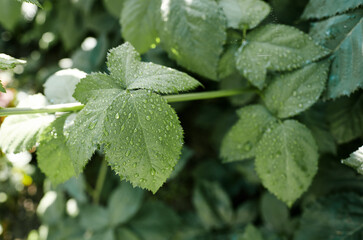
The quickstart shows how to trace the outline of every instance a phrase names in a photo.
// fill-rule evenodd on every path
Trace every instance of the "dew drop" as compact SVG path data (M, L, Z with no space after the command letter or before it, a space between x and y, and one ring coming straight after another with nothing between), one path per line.
M151 120L151 117L150 116L146 116L146 120Z
M139 177L139 175L140 174L136 173L134 175L135 178Z
M97 123L97 121L93 120L95 121L93 121L89 124L88 128L92 130L93 129L94 129Z
M128 149L125 155L127 157L130 155L131 151L129 150Z
M116 113L115 118L115 119L119 119L120 118L119 113Z
M153 177L156 173L156 170L153 168L151 168L150 173Z

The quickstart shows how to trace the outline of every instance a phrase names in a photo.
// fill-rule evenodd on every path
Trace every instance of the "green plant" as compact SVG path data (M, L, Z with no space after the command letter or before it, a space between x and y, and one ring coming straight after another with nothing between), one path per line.
M315 200L314 184L326 181L319 178L326 169L324 158L339 158L362 173L362 158L359 150L347 158L346 154L360 146L363 133L363 112L361 88L363 83L362 48L362 2L353 0L332 4L322 0L301 1L305 9L300 19L305 24L292 26L295 21L278 16L289 24L281 24L272 19L290 3L283 1L239 0L123 0L123 4L104 0L104 4L111 14L119 18L124 44L120 39L110 46L120 45L108 51L106 66L101 57L109 47L105 44L111 31L106 28L108 21L92 28L99 38L93 50L77 53L85 59L93 59L78 70L67 70L53 74L45 83L45 95L36 94L20 101L17 108L0 108L0 116L7 116L0 129L0 147L4 153L16 153L30 150L36 145L37 163L42 172L56 185L82 173L90 159L96 155L102 158L98 177L90 194L95 204L99 204L109 165L116 174L136 187L147 189L155 194L168 179L177 165L183 144L183 129L175 110L169 104L196 100L229 97L228 109L236 110L237 116L232 114L225 118L220 117L227 113L218 106L201 114L201 118L215 119L216 123L203 123L217 129L216 141L211 144L226 165L236 164L238 173L248 179L247 188L253 189L260 183L275 196L263 194L261 206L262 217L268 229L259 230L250 224L242 234L240 228L254 221L252 217L241 220L230 199L233 191L224 189L218 181L227 178L225 172L215 176L224 176L217 181L197 176L193 200L199 220L196 226L203 226L204 232L197 231L193 226L187 226L186 234L179 233L179 239L208 238L213 229L221 230L220 238L264 239L269 231L276 233L276 237L294 237L300 239L352 239L362 237L363 228L359 221L362 217L362 192L352 187L354 193L340 193L315 202L302 213L300 230L295 231L293 224L287 226L290 217L289 208ZM332 229L339 229L337 235L330 235L324 230L307 234L314 226L314 214L351 216L336 209L350 202L360 215L350 223L341 227L332 222L325 223ZM64 48L73 49L86 32L86 24L69 18L70 24L81 24L80 31L69 26L65 31L59 30ZM7 69L23 63L18 60L0 57L0 69ZM72 10L86 19L93 8L81 3L80 10ZM90 231L97 240L98 234L115 235L114 229L110 232L98 226ZM361 176L355 176L341 165L333 168L342 168L344 173L360 182ZM266 201L273 203L280 212L276 213L267 206ZM193 90L204 85L204 91L193 93L179 93ZM254 215L249 205L243 204L242 210ZM105 211L99 210L84 210L84 215ZM282 213L283 217L276 223L276 215ZM113 228L120 228L120 221ZM64 7L60 7L60 19ZM309 34L301 30L309 28ZM337 201L337 205L325 203ZM147 62L148 58L158 63ZM39 1L28 1L39 5ZM138 232L141 239L146 237Z

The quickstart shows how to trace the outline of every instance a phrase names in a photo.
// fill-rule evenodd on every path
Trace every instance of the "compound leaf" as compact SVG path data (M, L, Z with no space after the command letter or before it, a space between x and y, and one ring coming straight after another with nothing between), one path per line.
M331 99L350 94L358 89L363 87L363 59L362 54L363 48L361 43L363 40L363 9L359 9L353 12L333 17L315 24L311 31L311 36L324 46L332 50L332 56L333 58L331 70L325 95L326 98Z
M35 146L41 133L54 119L54 115L44 114L29 114L25 115L15 115L7 117L2 124L0 130L0 147L4 153L17 153L29 150L34 146ZM17 107L31 107L35 108L39 107L43 107L47 105L47 101L45 97L41 94L37 94L35 95L29 96L20 102Z
M124 4L123 10L122 10L120 22L122 27L122 34L125 40L133 44L133 45L139 53L144 53L148 51L152 46L157 44L156 40L158 36L157 29L157 18L160 18L160 0L127 0Z
M134 216L141 206L143 198L143 191L139 188L133 188L132 185L126 182L122 182L120 186L114 191L109 199L108 209L109 213L110 224L113 226L124 223Z
M256 151L256 159L255 164L257 173L261 179L264 186L271 192L291 207L295 200L300 197L303 192L307 190L313 178L317 171L318 157L317 147L314 139L308 128L294 120L287 120L268 131L266 131L260 141Z
M280 118L287 118L298 114L304 111L314 104L319 98L325 87L325 84L328 74L330 63L329 61L323 61L316 63L312 63L300 69L285 74L277 75L265 90L265 103L269 110L274 113Z
M305 9L301 17L303 19L320 19L326 17L332 16L337 14L345 12L363 5L363 2L360 0L350 0L346 1L336 0L310 0Z
M261 89L264 87L266 75L267 71L283 71L295 69L320 58L328 54L328 50L314 43L311 37L299 30L290 26L275 24L269 24L254 30L248 35L236 54L236 64L237 68L252 84Z
M215 80L217 79L219 58L223 50L223 45L226 39L226 30L225 17L215 1L205 0L194 1L166 0L162 0L161 10L162 24L160 31L160 36L163 47L168 53L170 57L176 60L178 64L193 72L197 73L202 76Z
M26 63L26 61L22 60L16 59L8 55L1 53L0 54L0 69L4 70L11 69L15 68L17 65L21 65Z
M39 167L42 171L53 183L57 184L65 181L76 175L73 167L68 148L66 144L66 139L63 133L63 127L66 120L68 116L68 114L58 118L49 125L42 133L39 138L39 145L37 151L37 158Z
M347 165L351 167L356 169L358 173L362 174L363 176L363 146L356 151L351 154L349 158L345 159L342 160L342 163Z
M358 95L356 94L348 98L349 97L340 98L336 100L329 103L327 110L327 118L330 124L330 131L334 137L338 144L346 143L359 137L363 135L363 95Z
M268 15L271 10L270 6L266 3L260 0L219 0L219 4L222 8L227 18L227 23L228 27L244 30L242 29L250 29L255 27Z
M322 199L314 203L304 210L300 223L300 227L295 235L295 240L319 240L323 239L340 240L349 240L362 239L363 235L363 197L352 193L347 194L343 194L330 196Z
M227 162L237 161L253 157L255 156L255 151L256 147L262 136L265 130L274 122L275 122L275 118L268 112L266 108L261 105L253 105L242 108L238 111L239 119L237 123L232 127L224 138L222 143L221 150L221 155L225 160Z
M140 57L139 55L130 43L126 43L116 48L111 49L108 55L108 67L111 72L111 76L117 79L120 79L124 86L129 90L138 89L146 89L161 93L176 93L180 91L185 91L193 89L200 85L200 83L186 74L173 69L152 63L140 62Z
M191 88L199 84L196 80L178 71L167 68L163 68L155 64L141 63L137 52L128 42L119 47L112 49L108 56L108 64L111 75L97 73L89 75L77 85L74 96L78 100L86 103L85 107L77 114L74 125L70 127L68 143L76 172L80 172L99 145L103 145L106 159L117 174L129 181L134 185L156 192L170 175L178 159L182 145L182 129L175 112L162 97L150 91L154 86L156 91L166 92L174 90L178 91ZM159 87L162 82L167 84ZM186 89L180 82L187 85ZM160 79L155 78L159 73ZM163 78L170 78L164 82ZM139 89L144 88L149 91Z

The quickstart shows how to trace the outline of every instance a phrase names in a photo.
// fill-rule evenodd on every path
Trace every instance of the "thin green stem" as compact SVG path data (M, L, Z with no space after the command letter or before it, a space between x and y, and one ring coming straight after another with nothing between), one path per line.
M102 188L104 184L106 178L107 172L107 163L104 159L101 164L101 165L97 179L97 180L94 192L93 193L93 202L94 204L98 204L99 202L102 190Z
M170 95L163 96L169 103L199 100L208 99L227 97L243 94L245 93L256 92L256 90L251 88L246 89L240 89L222 90L205 92ZM69 112L78 111L84 108L84 105L80 103L69 103L71 104L66 104L52 105L41 108L6 108L0 109L0 116L16 115L25 114L49 113L64 112Z

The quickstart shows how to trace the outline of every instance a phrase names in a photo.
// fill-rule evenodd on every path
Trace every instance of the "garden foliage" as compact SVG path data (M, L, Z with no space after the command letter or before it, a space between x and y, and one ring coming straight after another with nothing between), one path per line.
M319 0L301 1L292 8L288 0L107 0L101 1L82 0L53 3L49 1L25 1L39 7L33 27L20 41L31 43L41 35L40 47L46 56L52 57L51 51L62 49L58 55L71 58L74 69L57 71L57 67L37 77L44 85L44 94L30 95L18 102L18 108L34 108L49 107L53 104L73 104L81 107L74 113L35 113L6 117L0 128L0 148L6 154L19 153L36 149L37 166L53 184L40 203L38 213L44 226L49 227L48 239L275 239L359 239L363 237L363 155L362 150L363 122L363 43L363 4L361 0L335 1ZM97 200L91 203L84 188L91 168L98 170L92 163L101 160L106 161L118 178L109 171L105 182L120 178L117 189L105 189L101 206ZM238 89L243 94L231 97L221 105L217 100L195 106L186 104L174 105L171 100L189 91L205 92L223 89ZM158 196L165 194L182 178L180 189L189 190L195 211L180 216ZM9 32L16 32L21 3L14 0L4 0L0 4L0 25ZM213 149L213 159L185 165L194 150L192 141L199 148ZM0 69L9 70L26 62L0 53ZM47 60L29 61L19 78L36 73ZM79 208L79 214L65 214L69 196ZM40 23L41 14L49 18L54 12L57 20ZM86 46L89 33L96 42L89 50ZM6 52L5 42L0 44L1 51L18 57L17 51ZM4 8L15 12L10 15L1 15ZM172 196L172 200L178 199L178 186ZM193 186L186 182L185 178L193 178ZM296 16L284 15L288 11L296 12ZM155 196L149 196L143 189L150 190ZM260 184L269 191L260 190ZM77 186L81 192L71 190ZM198 161L198 154L191 158ZM6 91L0 84L0 92ZM203 137L209 130L208 139Z

